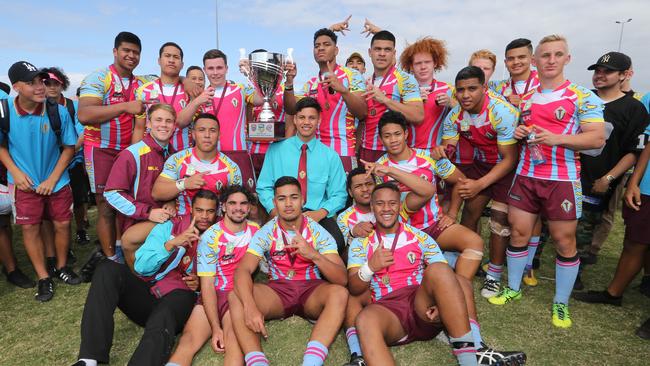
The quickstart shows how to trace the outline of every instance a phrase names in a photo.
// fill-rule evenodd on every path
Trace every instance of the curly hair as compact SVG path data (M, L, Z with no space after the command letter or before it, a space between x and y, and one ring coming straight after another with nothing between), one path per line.
M424 37L419 39L414 43L405 48L400 57L400 64L403 69L408 72L413 72L413 57L418 53L426 53L431 54L435 66L434 71L437 72L447 67L448 52L444 42L440 40L429 37Z
M42 72L51 73L55 75L62 83L62 87L63 91L66 91L70 84L70 81L68 77L64 72L63 70L57 67L50 67L46 68L42 68L41 70Z

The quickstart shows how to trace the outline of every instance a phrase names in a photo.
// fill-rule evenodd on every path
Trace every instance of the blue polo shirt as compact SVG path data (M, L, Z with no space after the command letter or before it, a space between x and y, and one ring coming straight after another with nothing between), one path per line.
M75 112L74 121L74 127L77 141L79 137L83 135L85 127L82 125L78 119L78 101L74 100L73 103ZM74 154L68 167L69 169L79 164L84 163L83 148L83 144L81 149ZM66 110L67 112L67 107ZM75 143L76 145L76 140Z
M0 89L0 99L8 99L9 97L9 95L3 90Z
M9 103L10 129L8 139L8 150L16 166L32 180L34 189L51 175L61 154L56 134L51 130L44 103L35 110L33 114L29 114L21 109L17 104L17 98L8 98ZM59 105L59 112L61 120L61 140L63 145L74 146L76 142L76 135L73 123L65 107ZM69 176L66 168L54 188L54 193L69 183ZM0 142L6 142L7 136L0 130ZM14 183L12 175L8 172L8 181L10 185Z
M318 139L314 138L307 143L307 201L304 206L305 210L315 211L323 208L328 211L328 217L334 217L345 205L347 199L346 184L346 177L341 160L335 151L322 143ZM276 180L283 176L297 177L299 161L303 142L297 135L282 141L271 144L266 154L263 166L257 182L257 191L260 201L269 213L274 208L273 199L273 186Z

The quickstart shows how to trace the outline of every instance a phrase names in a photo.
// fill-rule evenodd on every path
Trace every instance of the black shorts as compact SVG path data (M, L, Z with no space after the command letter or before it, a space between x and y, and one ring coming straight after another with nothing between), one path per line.
M69 169L70 185L72 189L73 199L74 205L77 206L86 203L88 203L89 199L90 186L88 177L83 162L74 166Z

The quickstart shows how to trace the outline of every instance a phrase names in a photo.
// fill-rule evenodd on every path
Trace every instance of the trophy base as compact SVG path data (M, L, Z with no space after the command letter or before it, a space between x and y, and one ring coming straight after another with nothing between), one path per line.
M254 142L273 142L281 140L285 138L285 122L248 122L248 140Z

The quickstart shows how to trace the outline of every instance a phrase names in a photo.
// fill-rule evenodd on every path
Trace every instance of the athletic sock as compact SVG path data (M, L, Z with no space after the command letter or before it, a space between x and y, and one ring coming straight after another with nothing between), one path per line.
M526 273L530 271L531 268L532 270L533 264L533 260L535 256L540 240L540 236L533 236L529 239L528 246L528 255L526 267Z
M98 362L97 361L93 359L88 359L82 358L77 361L81 361L85 363L85 366L98 366Z
M471 331L474 342L474 345L477 350L482 348L482 338L480 332L480 326L478 322L474 319L469 319Z
M554 303L560 303L568 305L569 298L573 289L574 284L579 271L580 261L578 254L572 257L564 257L557 254L556 261L556 290L554 299Z
M494 279L498 281L500 281L503 270L503 265L498 265L491 262L489 262L488 265L487 276L489 276Z
M478 366L476 355L476 349L474 346L474 342L471 331L458 338L450 337L450 342L452 345L453 350L452 351L456 357L460 366Z
M328 353L328 348L321 343L317 341L310 341L307 345L303 358L303 366L322 366L326 357Z
M359 340L357 334L356 327L350 327L345 332L349 349L350 353L350 354L355 353L360 356L362 355L362 351L361 350Z
M167 366L181 366L180 364L169 362L168 362L164 365Z
M508 285L512 290L519 291L523 275L526 265L528 254L527 247L522 247L520 248L509 245L506 251L507 258L508 272Z
M264 353L262 352L254 351L246 354L244 358L245 360L245 366L269 366L269 362Z

